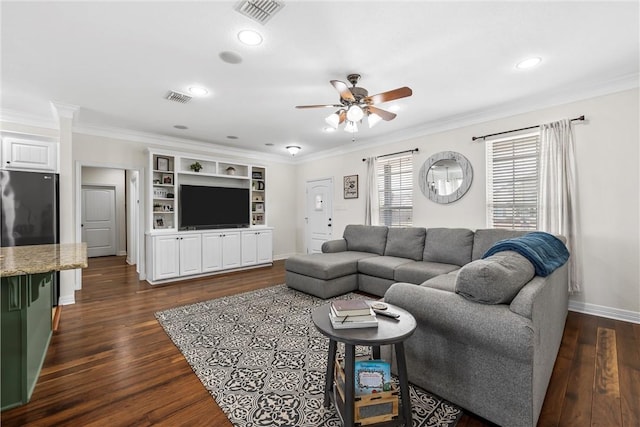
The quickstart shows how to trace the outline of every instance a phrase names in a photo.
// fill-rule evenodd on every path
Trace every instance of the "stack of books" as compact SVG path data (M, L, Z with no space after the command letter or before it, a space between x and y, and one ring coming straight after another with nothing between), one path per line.
M378 327L378 322L374 312L366 301L361 299L352 299L350 300L336 300L331 302L329 316L333 329L340 329L365 328L372 327Z

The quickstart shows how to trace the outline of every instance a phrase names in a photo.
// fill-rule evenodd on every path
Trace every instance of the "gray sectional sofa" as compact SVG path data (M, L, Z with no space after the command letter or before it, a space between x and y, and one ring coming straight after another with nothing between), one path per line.
M405 343L409 381L499 425L508 426L536 426L562 337L568 308L567 269L566 263L546 277L537 276L530 261L515 252L501 252L482 260L484 253L499 240L521 236L525 232L499 229L476 230L445 228L390 228L378 226L347 225L342 239L325 242L322 254L298 255L286 260L286 280L289 287L326 299L352 291L360 291L379 296L413 314L418 324L416 331Z

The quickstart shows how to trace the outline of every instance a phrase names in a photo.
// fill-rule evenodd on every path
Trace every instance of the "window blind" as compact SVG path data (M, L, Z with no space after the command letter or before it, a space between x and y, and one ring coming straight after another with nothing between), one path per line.
M523 230L534 230L538 229L537 200L539 177L539 135L535 133L501 140L487 142L487 198L489 227Z
M413 160L411 155L405 155L391 158L378 160L377 176L377 180L379 207L379 224L389 226L412 226L413 198Z

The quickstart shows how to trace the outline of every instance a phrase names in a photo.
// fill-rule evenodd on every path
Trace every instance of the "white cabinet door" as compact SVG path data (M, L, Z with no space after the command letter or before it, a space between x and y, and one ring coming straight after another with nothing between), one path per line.
M222 248L223 254L222 258L223 260L222 264L224 269L232 268L236 268L241 266L241 238L239 232L232 232L228 233L224 232L223 235L223 239Z
M223 238L221 233L202 233L202 271L207 272L221 270L223 267Z
M272 231L261 231L257 233L257 263L268 263L272 262L273 258L272 249Z
M153 239L153 249L154 253L153 258L154 266L153 273L153 280L161 280L179 276L180 272L180 250L179 239L177 235L168 235L166 236L155 236Z
M260 231L246 231L242 232L242 265L245 266L272 262L272 230L262 230Z
M56 172L57 168L57 164L56 143L50 142L31 140L14 138L9 137L2 139L4 168L6 169L48 171Z
M257 263L257 252L256 248L257 244L257 233L253 231L246 231L242 233L242 266L252 265Z
M192 235L187 235L179 237L180 245L180 276L187 275L197 274L202 272L202 253L201 234L194 234Z

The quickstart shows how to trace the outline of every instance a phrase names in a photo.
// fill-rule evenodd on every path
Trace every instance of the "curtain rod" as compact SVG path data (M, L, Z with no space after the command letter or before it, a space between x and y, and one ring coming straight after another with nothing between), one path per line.
M484 138L505 134L515 132L532 129L538 128L541 126L539 125L534 125L536 126L531 126L518 129L511 130L490 134L485 135L478 137L472 137L472 141L475 141L479 139L486 139ZM582 115L578 117L570 120L571 122L574 121L584 121L586 116Z
M377 156L374 158L376 159L384 157L392 156L394 155L408 153L419 152L419 149L417 148L414 149L406 150ZM364 162L368 159L364 158L361 160Z

